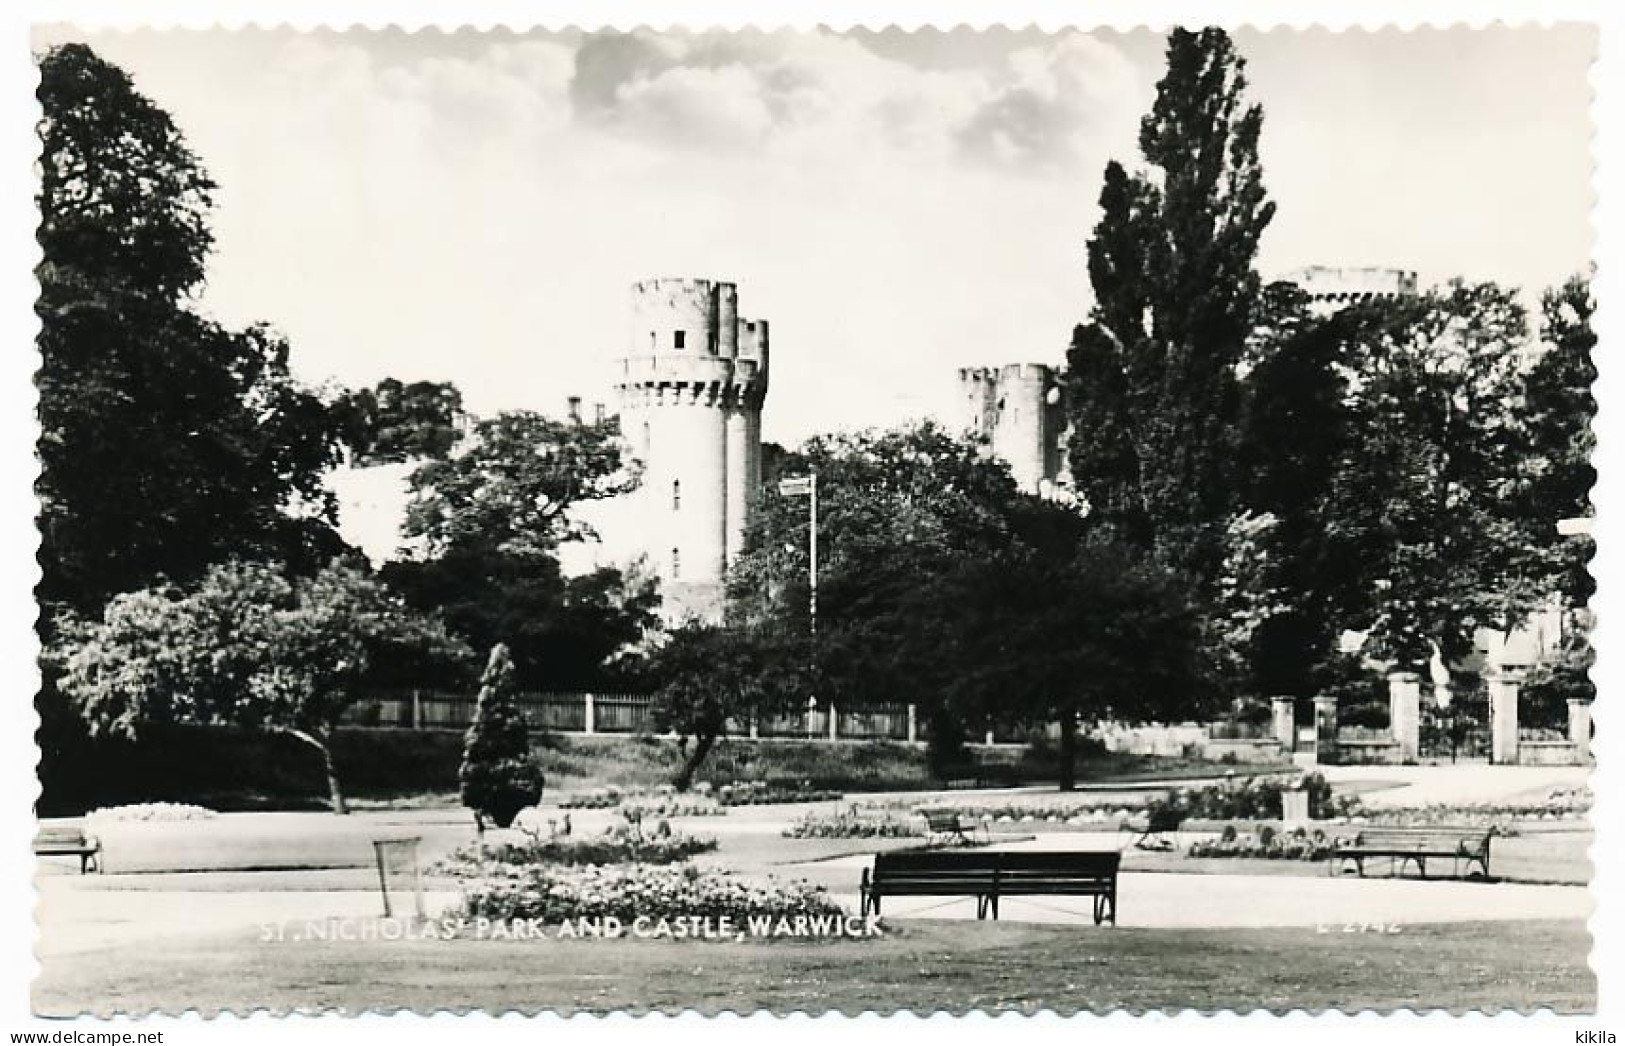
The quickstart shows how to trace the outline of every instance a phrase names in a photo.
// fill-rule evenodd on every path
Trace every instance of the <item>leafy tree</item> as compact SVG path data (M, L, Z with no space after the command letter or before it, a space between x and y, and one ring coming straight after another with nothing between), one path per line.
M1252 337L1253 362L1245 381L1237 484L1246 513L1274 522L1256 541L1254 565L1261 583L1272 593L1270 612L1260 617L1247 640L1241 686L1257 694L1311 696L1328 686L1340 630L1362 615L1369 600L1369 581L1360 572L1361 555L1349 546L1353 538L1331 514L1330 491L1340 466L1354 450L1355 427L1350 410L1353 354L1347 318L1338 313L1324 319L1310 313L1306 295L1288 283L1266 288L1261 320Z
M1078 723L1110 718L1119 721L1177 720L1195 713L1201 700L1198 620L1188 594L1164 570L1123 546L1092 540L1062 558L1020 543L990 557L964 560L949 572L924 579L903 611L917 620L901 656L921 673L921 686L936 693L938 705L956 722L1001 722L1032 726L1058 722L1061 732L1061 789L1072 790L1076 777Z
M1245 104L1245 64L1222 29L1176 30L1168 37L1167 66L1152 110L1142 121L1138 145L1148 169L1132 176L1115 160L1107 166L1100 198L1102 214L1088 245L1089 274L1095 300L1088 323L1077 327L1068 356L1068 407L1072 422L1071 470L1096 517L1122 538L1151 549L1206 590L1222 561L1222 530L1235 505L1235 452L1240 401L1238 374L1256 318L1260 286L1253 264L1260 236L1273 217L1274 205L1267 201L1257 152L1263 111Z
M440 559L386 563L379 576L414 608L439 614L451 630L479 650L505 640L521 686L589 689L626 684L623 672L636 668L626 662L658 623L659 596L653 581L629 576L614 568L601 568L578 577L565 577L555 557L528 558L482 549L452 551Z
M486 818L501 828L510 827L519 812L540 802L544 781L542 769L530 746L528 727L516 699L514 666L505 645L499 643L493 647L483 676L474 718L466 733L463 757L459 770L461 803L474 812L477 825L482 835Z
M590 527L569 513L582 503L624 494L634 488L637 479L623 466L617 422L557 421L531 411L510 411L476 422L464 450L447 459L426 461L410 477L412 493L404 529L408 537L424 537L433 556L463 551L493 551L524 558L549 557L561 542L594 537Z
M310 578L288 577L270 565L232 562L211 568L193 590L167 585L114 596L99 620L79 623L64 648L60 690L78 705L93 734L110 733L133 737L148 722L177 722L234 726L287 734L311 746L321 757L334 813L347 811L330 741L341 715L373 682L380 667L394 663L453 664L468 657L468 649L448 636L438 621L412 612L356 566L337 560Z
M1538 356L1523 376L1520 427L1525 452L1517 505L1524 524L1527 559L1521 565L1521 572L1540 588L1559 591L1568 607L1584 607L1595 589L1587 565L1596 547L1589 535L1561 535L1555 527L1558 520L1587 517L1591 514L1590 492L1595 483L1593 423L1597 405L1590 389L1597 375L1593 355L1598 341L1590 323L1595 306L1588 279L1577 275L1543 295Z
M928 422L910 428L814 438L784 462L785 474L818 473L820 583L816 649L818 698L840 701L917 700L928 714L936 696L926 693L916 667L903 659L904 642L917 626L904 611L922 583L962 559L988 556L1012 540L1011 507L1023 498L1005 467L981 447ZM779 497L765 490L745 546L729 577L731 613L741 622L774 624L789 634L808 635L808 514L805 501Z
M343 396L334 406L355 466L365 467L423 459L446 459L457 442L465 415L460 391L451 383L425 382L404 383L389 377L373 388L353 391Z
M689 788L698 769L732 723L742 723L757 715L767 715L793 708L806 690L806 644L771 628L732 627L690 622L675 629L652 657L652 674L659 681L651 711L656 728L676 732L687 755L673 782L680 791Z
M1363 598L1349 626L1370 631L1370 653L1415 670L1427 664L1436 643L1449 663L1468 655L1476 626L1512 627L1544 596L1514 569L1524 535L1516 505L1522 444L1516 416L1521 380L1520 350L1528 340L1526 317L1513 292L1488 284L1457 284L1442 291L1397 303L1347 310L1350 342L1349 442L1333 474L1322 519L1356 569Z
M327 405L289 375L286 342L261 325L234 333L187 310L183 301L200 288L212 238L207 224L215 186L168 115L135 90L128 76L81 44L53 48L40 59L41 136L39 349L40 503L43 627L48 634L60 609L95 615L109 596L167 579L183 583L197 579L209 565L233 556L272 556L312 571L344 547L335 532L336 506L321 480L338 456Z

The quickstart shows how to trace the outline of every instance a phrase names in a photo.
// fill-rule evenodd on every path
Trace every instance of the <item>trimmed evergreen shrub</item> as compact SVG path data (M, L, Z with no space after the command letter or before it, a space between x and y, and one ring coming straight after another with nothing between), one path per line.
M531 751L527 726L516 699L513 664L506 644L495 645L482 678L475 715L465 737L463 761L459 769L460 794L463 804L475 813L477 823L482 827L487 819L502 829L510 826L520 811L541 801L544 780L540 764Z

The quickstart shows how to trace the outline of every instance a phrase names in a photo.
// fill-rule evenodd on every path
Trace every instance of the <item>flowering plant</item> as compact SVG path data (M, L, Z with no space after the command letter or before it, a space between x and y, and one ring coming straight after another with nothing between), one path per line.
M733 918L832 915L844 913L822 888L803 880L751 880L718 870L703 870L691 865L668 867L638 864L567 868L543 866L498 866L464 890L463 915L503 922L522 919L552 920L613 917L628 921L638 918Z

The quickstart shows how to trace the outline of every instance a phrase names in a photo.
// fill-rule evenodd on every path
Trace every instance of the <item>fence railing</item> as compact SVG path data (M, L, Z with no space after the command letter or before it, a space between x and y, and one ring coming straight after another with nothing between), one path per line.
M852 707L836 707L833 717L827 702L806 711L764 717L754 722L730 722L730 733L755 737L831 740L891 740L913 742L924 739L924 728L912 705L896 702L878 702ZM520 692L515 699L532 730L592 734L632 734L658 731L649 694L599 693ZM347 725L417 729L465 729L472 720L477 701L474 695L428 690L374 696L354 703L341 720Z
M1222 720L1208 723L1206 729L1209 740L1258 740L1273 739L1274 735L1271 723L1259 723L1237 720Z

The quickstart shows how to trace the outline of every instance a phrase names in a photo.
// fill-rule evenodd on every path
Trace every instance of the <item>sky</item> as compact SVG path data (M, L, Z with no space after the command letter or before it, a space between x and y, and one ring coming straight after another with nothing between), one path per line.
M1061 361L1071 328L1090 307L1083 253L1107 159L1135 164L1134 135L1161 73L1163 39L1154 33L930 32L655 34L226 31L96 32L44 26L35 47L79 39L131 73L138 88L171 113L217 182L216 248L200 307L234 326L266 320L290 338L294 368L306 381L369 385L384 377L454 381L476 414L521 407L561 412L567 395L613 404L608 365L628 345L628 285L647 276L699 276L738 282L741 314L772 322L773 380L763 418L763 438L791 445L817 431L894 423L951 409L957 366ZM1424 284L1459 276L1539 289L1588 266L1592 203L1588 71L1597 44L1591 28L1555 27L1395 31L1236 31L1254 98L1266 111L1261 154L1277 217L1263 240L1259 266L1269 277L1309 263L1417 269Z

